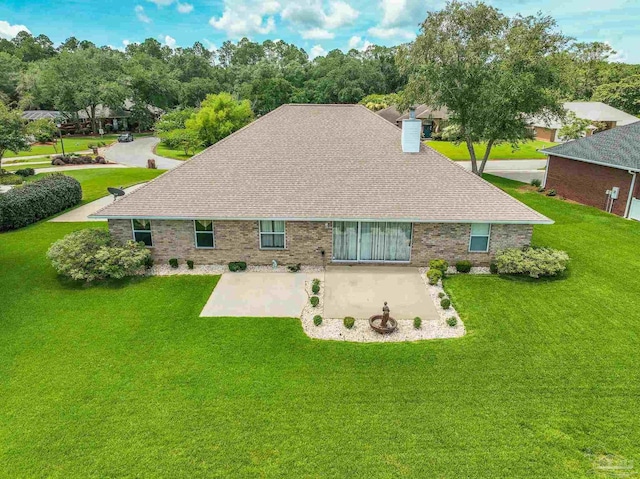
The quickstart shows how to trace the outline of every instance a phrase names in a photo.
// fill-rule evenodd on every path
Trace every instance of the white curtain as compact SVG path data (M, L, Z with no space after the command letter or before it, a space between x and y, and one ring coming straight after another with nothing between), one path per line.
M386 222L362 222L361 225L360 256L360 260L365 261L384 261L385 245Z
M387 223L386 227L385 244L385 250L384 259L387 261L410 261L411 237L411 223Z
M358 222L333 222L333 259L338 260L345 260L357 261Z

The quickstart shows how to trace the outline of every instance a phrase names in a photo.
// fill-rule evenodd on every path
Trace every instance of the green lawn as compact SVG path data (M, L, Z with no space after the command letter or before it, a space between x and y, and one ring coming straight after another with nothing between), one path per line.
M189 159L194 155L185 155L184 150L180 149L180 150L171 149L167 147L160 142L155 149L155 153L160 156L184 161ZM198 148L194 154L200 153L205 148Z
M547 156L537 151L539 149L550 147L558 144L544 141L533 140L520 145L518 149L514 150L510 144L502 144L492 147L489 160L507 159L545 159ZM460 161L469 161L470 157L466 144L459 144L457 145L452 142L440 141L429 141L426 144L436 150L453 160ZM476 158L483 158L486 148L485 143L476 146Z
M9 171L15 171L17 170L31 167L32 168L42 168L50 166L50 160L45 157L41 157L43 158L25 160L18 163L10 163L2 162L2 169Z
M99 136L63 137L63 140L65 153L71 153L81 151L89 150L89 144L95 144L101 141L107 144L113 143L117 140L118 134L106 134L101 137ZM6 151L3 158L10 158L41 155L62 154L61 143L59 139L56 146L57 150L51 145L33 145L29 151L22 151L17 154L10 151ZM150 134L134 134L134 137L141 137L150 136Z
M446 285L470 332L462 339L400 344L356 344L310 340L303 332L298 319L268 318L202 318L198 316L218 278L195 276L137 279L87 288L59 280L43 256L51 242L72 230L97 224L42 223L0 236L0 292L0 476L77 478L108 477L280 477L557 478L592 477L592 454L610 453L639 464L640 332L638 256L640 225L595 210L515 189L515 182L493 179L515 196L557 221L555 225L535 227L534 243L568 249L574 261L566 279L536 282L495 277L459 276L447 279Z

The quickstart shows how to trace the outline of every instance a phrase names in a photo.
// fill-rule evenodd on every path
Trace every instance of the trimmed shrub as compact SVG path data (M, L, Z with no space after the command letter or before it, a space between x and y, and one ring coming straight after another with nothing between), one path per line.
M537 191L541 193L545 191L545 188L541 186L539 187L538 187Z
M455 266L458 273L468 273L471 271L472 265L470 261L466 260L461 260L463 261L458 261Z
M421 323L422 321L420 317L416 317L413 319L413 323L414 329L420 329L421 327Z
M320 290L320 280L318 279L314 279L312 283L312 290L313 294L318 294Z
M23 168L25 169L20 169L16 171L15 170L15 174L25 178L29 176L31 176L35 175L35 170L32 168Z
M47 256L58 273L74 280L82 280L88 282L109 279L118 279L136 274L147 264L150 257L150 251L141 244L129 241L123 246L112 241L109 231L102 229L83 229L67 235L53 244L47 252Z
M527 275L534 278L556 276L564 272L568 265L570 258L566 252L549 248L526 247L522 249L508 249L498 252L495 258L496 267L499 274Z
M451 317L450 317L446 320L447 324L451 327L455 327L457 324L457 318L453 316Z
M546 192L546 196L553 197L554 197L558 194L557 193L555 189L551 189Z
M150 254L146 259L144 263L144 267L148 270L152 268L154 264L154 259L153 259Z
M192 260L188 260L186 261L188 269L194 269L194 261Z
M442 271L438 269L430 269L427 273L427 278L430 285L435 285L439 282L438 281L442 279L443 275Z
M314 308L318 306L320 301L320 300L318 296L311 296L310 299L310 303Z
M80 184L76 179L59 173L48 175L41 179L27 184L23 187L13 189L6 193L0 195L0 231L11 230L23 227L60 212L79 203L82 198L82 189Z
M438 294L438 298L440 298L440 299L444 297L445 297L445 293L443 292L439 292Z
M491 274L498 274L498 269L497 265L495 261L494 261L490 263L489 269Z
M355 319L352 317L345 317L343 320L343 322L344 326L348 329L352 329L354 327L355 323Z
M169 265L173 268L178 268L178 259L176 258L171 258L169 261Z
M287 268L291 273L299 272L301 268L301 264L299 262L298 264L292 265L287 266Z
M8 173L2 173L4 174L0 174L0 185L21 185L24 181L23 177L16 174Z
M430 269L436 269L441 271L443 275L445 275L449 266L448 262L442 259L440 259L430 260L429 265Z
M313 319L313 322L315 326L318 326L322 324L322 317L319 315L315 315Z
M247 266L246 262L241 261L239 262L231 262L228 264L229 270L233 272L244 271L246 270Z
M446 310L450 308L451 304L451 302L449 298L442 298L440 302L441 307Z
M539 179L532 179L530 183L532 187L533 186L536 187L540 187L541 185L541 180Z

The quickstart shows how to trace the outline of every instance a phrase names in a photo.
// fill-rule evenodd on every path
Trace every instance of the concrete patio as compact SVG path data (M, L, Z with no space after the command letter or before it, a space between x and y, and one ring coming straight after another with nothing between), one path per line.
M439 316L434 304L427 291L425 285L416 268L408 267L380 266L329 266L325 272L324 316L328 318L342 318L346 316L351 316L355 318L368 318L375 314L381 314L383 304L386 300L391 310L391 316L397 319L412 319L417 316L421 317L423 321L438 320Z

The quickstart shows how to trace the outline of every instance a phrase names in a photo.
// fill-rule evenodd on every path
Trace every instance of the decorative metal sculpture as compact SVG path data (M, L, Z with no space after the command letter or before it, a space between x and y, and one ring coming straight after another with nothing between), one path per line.
M372 329L381 334L387 334L392 332L397 329L397 322L394 318L390 317L390 308L388 307L387 302L384 302L384 305L382 309L383 313L382 315L375 315L369 318L369 322Z

